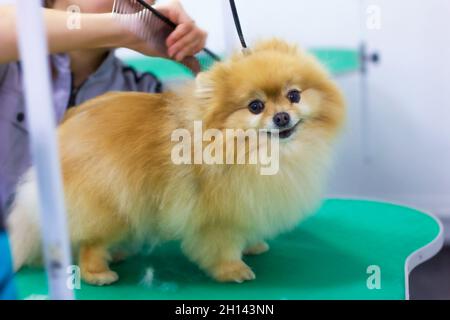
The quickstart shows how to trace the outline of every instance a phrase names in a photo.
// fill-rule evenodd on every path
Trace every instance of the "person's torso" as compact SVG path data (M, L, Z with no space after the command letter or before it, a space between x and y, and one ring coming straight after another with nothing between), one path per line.
M10 204L14 191L19 179L31 165L31 159L29 149L29 140L27 130L27 116L22 85L22 72L20 63L11 63L4 65L0 65L0 206L6 211ZM112 51L106 58L96 72L89 77L79 88L72 88L72 78L70 68L70 61L67 55L52 55L50 59L52 68L53 107L55 111L55 125L61 121L68 107L78 105L87 100L111 91L126 91L161 92L162 88L160 81L148 73L140 74L125 65L113 55Z

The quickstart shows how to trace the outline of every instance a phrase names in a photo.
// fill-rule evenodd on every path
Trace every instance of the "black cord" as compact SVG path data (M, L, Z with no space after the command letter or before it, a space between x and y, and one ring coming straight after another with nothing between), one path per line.
M235 25L241 44L244 49L247 49L247 45L243 35L243 33L240 22L239 16L237 10L236 5L234 0L230 0L230 5L232 12Z
M143 0L138 0L136 1L140 4L145 8L149 10L156 16L161 20L174 29L178 26L167 17L157 10ZM203 51L208 55L214 60L217 61L221 61L220 57L207 48L203 48Z

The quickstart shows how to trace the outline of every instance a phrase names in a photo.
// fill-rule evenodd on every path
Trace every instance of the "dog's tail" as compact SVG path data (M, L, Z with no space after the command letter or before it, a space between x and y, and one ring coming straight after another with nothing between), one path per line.
M18 271L23 265L35 263L41 256L41 238L39 217L38 210L39 205L36 176L33 169L30 169L18 187L16 197L10 214L7 219L7 226L10 239L12 255L14 264L14 270Z

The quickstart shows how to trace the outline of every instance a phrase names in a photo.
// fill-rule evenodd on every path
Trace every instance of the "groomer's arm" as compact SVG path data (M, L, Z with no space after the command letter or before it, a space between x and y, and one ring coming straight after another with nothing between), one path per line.
M140 39L118 23L110 13L100 14L80 14L81 20L81 28L77 29L71 29L66 26L71 13L48 9L42 9L44 12L44 17L47 29L49 48L50 53L57 53L68 52L73 50L103 48L124 47L137 50L146 55L156 55L156 52L145 42ZM18 39L16 29L16 10L14 6L4 5L0 5L0 64L19 60L18 45Z

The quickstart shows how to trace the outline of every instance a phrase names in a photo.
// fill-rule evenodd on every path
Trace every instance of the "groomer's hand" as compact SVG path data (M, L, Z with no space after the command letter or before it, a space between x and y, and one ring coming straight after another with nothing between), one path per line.
M168 53L170 57L178 61L182 61L187 57L193 56L205 47L207 37L207 33L196 25L194 20L188 15L178 0L174 0L169 3L164 5L154 6L159 10L178 26L177 27L166 40L166 44L168 48Z

